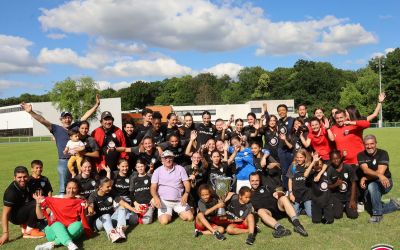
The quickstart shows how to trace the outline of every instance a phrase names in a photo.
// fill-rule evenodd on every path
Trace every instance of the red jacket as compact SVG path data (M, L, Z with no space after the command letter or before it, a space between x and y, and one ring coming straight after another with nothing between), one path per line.
M93 131L91 135L99 146L102 149L104 145L103 146L105 136L105 132L103 128L102 127L98 127ZM120 145L118 146L122 147L126 147L126 142L125 137L122 130L119 128L115 126L112 127L112 128L115 135ZM97 160L96 163L97 171L102 170L106 163L105 160L105 157L102 151L102 150L100 150L100 156ZM120 154L120 158L126 158L127 156L126 152L121 152Z
M82 223L83 227L86 237L90 237L92 232L92 231L86 219L84 207L83 205L86 201L82 199L64 198L46 197L43 203L41 203L42 211L47 220L49 226L56 222L60 222L66 227L75 222L79 220L79 217ZM48 207L52 212L51 216L47 213L46 208Z
M366 120L358 120L355 125L347 125L340 127L336 125L332 126L331 130L335 138L336 148L342 152L345 151L344 163L349 164L353 164L358 165L357 154L364 150L363 139L362 140L363 134L363 130L370 127L370 122Z

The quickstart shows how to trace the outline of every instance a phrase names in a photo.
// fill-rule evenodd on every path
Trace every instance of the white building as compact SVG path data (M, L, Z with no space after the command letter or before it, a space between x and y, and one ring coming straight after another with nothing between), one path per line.
M203 111L209 111L212 117L211 117L213 121L220 118L226 121L230 118L231 114L234 114L235 119L240 118L246 121L247 119L247 114L251 112L255 113L258 119L262 114L262 109L263 103L267 103L268 109L269 114L277 115L277 107L279 104L283 104L287 105L288 109L288 116L298 116L295 112L294 103L294 99L287 100L264 100L250 101L246 103L242 104L235 104L213 105L174 106L172 108L179 116L183 116L187 112L192 113L194 122L201 122L202 120L201 115Z
M49 136L51 134L47 128L35 120L18 105L14 105L12 106L0 107L0 132L5 132L6 131L11 135L14 131L14 134L18 134L18 130L26 130L23 134L37 136ZM101 99L101 104L98 109L97 116L89 121L90 125L90 131L100 126L100 114L104 111L109 111L113 114L114 120L114 124L119 127L122 127L121 112L121 98L108 98L106 99ZM56 109L51 102L41 102L39 103L32 103L33 110L37 113L41 115L50 122L61 125L59 120L61 112Z

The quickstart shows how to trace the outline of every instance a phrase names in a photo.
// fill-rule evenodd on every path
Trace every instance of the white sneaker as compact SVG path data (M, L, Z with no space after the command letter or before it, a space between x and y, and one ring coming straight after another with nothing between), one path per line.
M114 229L112 230L111 231L108 236L112 243L113 243L119 240L120 238L121 240L121 237L119 233Z
M117 227L116 229L117 233L122 237L120 238L126 239L126 236L124 232L125 231L123 227Z
M77 250L78 248L71 240L67 245L67 249L70 250Z
M365 211L364 203L362 202L358 202L357 207L357 212L360 213Z
M51 250L55 248L55 246L54 242L46 242L46 243L39 245L38 244L35 248L35 250Z

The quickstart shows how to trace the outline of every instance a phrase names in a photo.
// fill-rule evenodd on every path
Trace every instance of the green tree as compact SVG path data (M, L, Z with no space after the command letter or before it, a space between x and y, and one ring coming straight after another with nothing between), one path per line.
M377 99L379 92L379 85L378 87L379 78L378 74L374 72L371 68L367 67L368 68L361 69L357 71L357 81L355 82L347 81L347 83L340 93L340 101L339 103L341 107L346 107L350 105L355 105L360 112L362 116L367 116L373 112L375 108Z
M258 83L252 95L251 96L252 99L260 100L262 99L266 99L270 96L269 92L270 78L268 74L266 73L265 73L261 75L258 80Z
M127 88L119 89L118 94L121 98L121 110L131 110L135 108L143 108L149 105L153 105L156 97L156 93L153 89L151 83L140 81L136 81L138 82L133 83Z
M98 87L92 78L88 77L83 77L75 81L74 79L68 78L62 81L56 83L52 89L49 93L50 100L51 100L58 110L67 110L76 116L75 118L81 117L84 113L92 107L95 102L96 95L98 92Z

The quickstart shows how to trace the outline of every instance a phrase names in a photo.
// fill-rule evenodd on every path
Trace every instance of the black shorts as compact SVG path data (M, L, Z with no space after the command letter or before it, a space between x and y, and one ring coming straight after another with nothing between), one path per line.
M281 211L278 206L278 203L276 202L273 204L269 204L271 205L267 207L263 207L263 208L269 210L272 215L273 218L277 220L279 220L283 218L287 217L287 216L286 212Z

